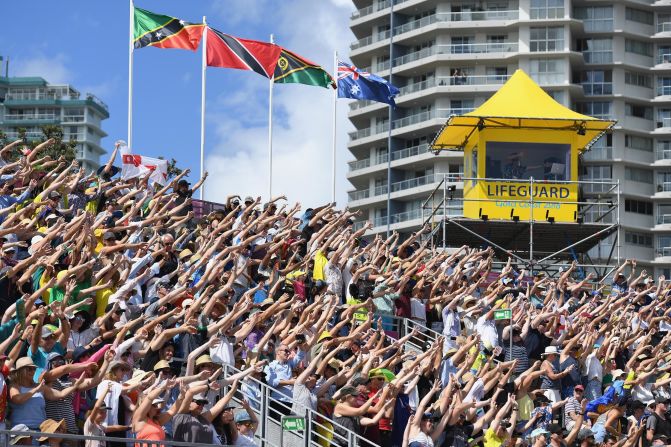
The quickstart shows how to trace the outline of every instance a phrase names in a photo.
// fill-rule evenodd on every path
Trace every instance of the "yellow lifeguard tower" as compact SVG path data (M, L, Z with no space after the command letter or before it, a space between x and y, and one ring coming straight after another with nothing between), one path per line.
M464 151L463 217L444 219L450 225L450 243L471 243L474 235L504 250L511 246L529 249L529 261L533 263L534 239L537 244L537 254L576 249L587 250L599 240L598 236L605 237L616 229L605 224L583 222L581 186L579 179L579 155L590 148L602 135L614 126L615 121L599 119L577 113L559 103L546 93L523 70L517 70L505 84L488 100L474 111L461 116L451 116L431 144L432 151L453 150ZM552 224L536 230L536 238L533 227L534 223ZM559 250L561 243L569 249ZM592 243L582 243L592 239Z

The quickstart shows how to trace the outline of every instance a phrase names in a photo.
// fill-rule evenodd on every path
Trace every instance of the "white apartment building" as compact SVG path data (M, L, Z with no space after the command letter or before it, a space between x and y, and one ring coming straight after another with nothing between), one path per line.
M56 125L63 128L63 141L76 141L75 155L87 172L98 168L100 156L107 152L101 147L101 139L108 135L102 130L102 121L109 118L108 106L101 100L92 94L81 95L79 91L69 85L60 85L50 84L41 77L0 77L0 129L10 141L19 138L19 129L24 129L27 140L43 139L42 125Z
M671 1L618 0L614 2L553 0L393 0L393 22L390 0L355 0L350 28L358 40L351 44L350 59L358 67L388 78L390 65L390 22L393 26L392 83L401 89L392 119L390 229L404 233L418 230L422 222L420 206L447 173L460 189L463 172L463 160L460 152L428 153L428 145L449 116L469 112L485 101L520 67L559 102L581 113L619 121L613 133L605 136L583 157L581 180L620 180L622 197L620 202L621 244L623 257L636 258L652 272L671 278ZM350 103L349 118L357 130L349 135L348 147L353 157L347 176L353 187L349 194L348 207L363 212L362 220L373 221L372 235L387 231L388 107L384 104L365 101ZM591 251L595 261L607 258L614 240L613 236ZM450 201L449 214L461 214L459 200ZM617 218L612 212L602 223ZM592 196L602 191L587 188Z

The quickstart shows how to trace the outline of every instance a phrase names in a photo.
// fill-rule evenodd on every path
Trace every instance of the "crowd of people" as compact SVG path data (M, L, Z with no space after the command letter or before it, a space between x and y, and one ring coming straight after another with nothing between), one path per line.
M356 445L403 446L642 446L671 444L670 388L671 287L664 277L654 278L628 260L606 278L584 275L575 264L555 277L525 270L509 262L495 271L493 249L467 246L445 251L432 250L423 230L407 237L365 238L369 223L355 231L356 213L329 205L304 209L280 196L263 203L260 198L231 196L217 210L196 219L191 196L206 181L207 173L192 187L185 179L188 169L161 185L149 181L149 174L126 179L114 163L119 147L96 173L87 173L76 163L41 155L52 141L24 151L19 140L0 150L0 429L10 429L9 445L77 445L62 434L84 434L87 447L119 447L143 440L250 446L260 444L256 433L266 409L272 419L293 415L310 417L319 428L312 433L314 445L346 446L351 432L360 436ZM399 339L393 322L410 319L414 330ZM498 309L511 309L512 319L495 320ZM264 384L272 389L269 400L262 397Z

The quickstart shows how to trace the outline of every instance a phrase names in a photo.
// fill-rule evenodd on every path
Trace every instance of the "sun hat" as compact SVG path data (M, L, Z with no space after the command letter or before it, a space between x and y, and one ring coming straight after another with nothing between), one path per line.
M165 360L161 360L157 362L153 368L153 371L156 371L168 368L170 368L170 364Z
M30 428L24 424L18 424L12 427L11 431L15 433L11 436L10 445L14 445L18 443L22 439L31 438L31 436L27 434L20 434L20 432L29 432Z
M39 432L50 433L56 433L59 427L65 428L66 427L64 418L59 420L60 421L56 421L52 419L47 419L41 423L39 427ZM45 441L50 437L46 436L42 436L37 440L41 442Z
M25 367L37 367L33 361L32 358L28 357L20 357L14 365L12 369L13 371L17 371Z
M350 386L346 386L342 388L341 387L339 394L340 398L345 397L349 395L356 396L360 395L359 391L355 388Z
M556 346L547 346L541 356L545 356L553 354L558 355L559 353L559 352Z
M206 354L203 354L196 359L195 366L199 366L205 364L213 364L215 363L210 355Z

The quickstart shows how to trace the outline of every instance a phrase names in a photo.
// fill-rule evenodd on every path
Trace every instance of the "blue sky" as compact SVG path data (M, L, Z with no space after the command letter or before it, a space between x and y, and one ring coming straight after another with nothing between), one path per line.
M102 126L109 136L103 140L103 146L110 151L116 139L126 139L127 115L128 2L124 0L104 1L78 0L25 0L3 4L4 21L0 33L0 55L10 56L10 76L29 75L41 76L53 83L69 83L79 90L97 95L109 105L111 117ZM332 70L334 49L345 56L353 37L348 27L349 17L354 7L350 0L137 0L136 5L149 10L198 23L204 14L210 26L240 37L267 41L273 32L276 42ZM268 80L252 72L208 67L207 77L206 168L210 173L205 199L220 201L229 193L267 196L267 142ZM190 181L197 181L199 168L200 102L200 52L143 48L134 53L134 152L145 155L175 157L180 165L191 169ZM274 151L273 194L285 193L292 203L298 201L311 205L331 200L332 93L321 88L296 84L274 86ZM347 160L351 158L346 149L347 131L352 129L346 118L347 100L338 100L337 198L340 205L345 204L345 192L350 186L345 177Z

